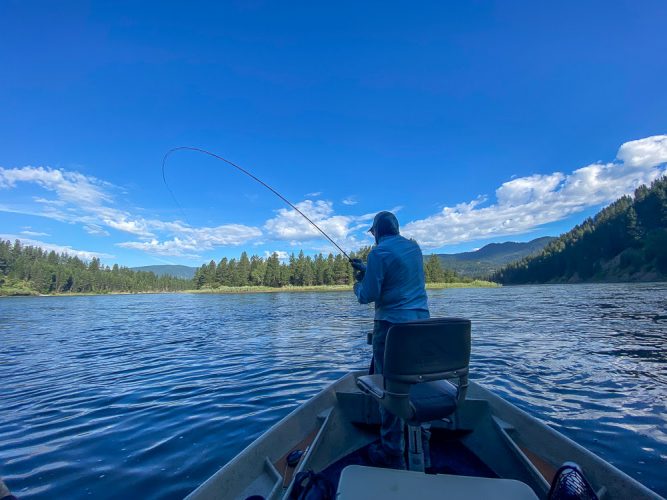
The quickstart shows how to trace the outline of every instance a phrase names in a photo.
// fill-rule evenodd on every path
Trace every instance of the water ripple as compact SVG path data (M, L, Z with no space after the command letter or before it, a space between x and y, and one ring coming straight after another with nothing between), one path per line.
M0 412L0 473L22 498L76 497L115 498L120 497L181 498L282 417L349 370L368 365L370 354L364 338L371 327L372 308L357 305L350 292L319 294L173 295L8 299L0 301L0 377L3 397ZM663 495L667 495L667 480L662 473L667 455L667 327L667 284L619 285L546 286L432 291L429 298L433 316L469 316L473 321L472 377L592 450Z

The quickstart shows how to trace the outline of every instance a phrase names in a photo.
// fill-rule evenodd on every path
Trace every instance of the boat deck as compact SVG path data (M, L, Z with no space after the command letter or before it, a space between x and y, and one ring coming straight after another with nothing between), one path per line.
M431 467L428 473L494 478L499 478L489 467L457 439L458 435L434 428L430 439L431 455ZM339 483L340 476L344 468L351 465L372 466L367 457L367 450L370 444L349 454L325 468L321 473L335 485ZM377 432L379 436L379 428Z

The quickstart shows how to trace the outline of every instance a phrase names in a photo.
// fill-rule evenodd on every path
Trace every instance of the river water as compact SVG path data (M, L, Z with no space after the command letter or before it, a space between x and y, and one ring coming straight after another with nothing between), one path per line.
M179 498L188 493L283 416L349 370L368 366L370 355L365 336L371 327L372 309L357 304L351 292L224 295L157 295L15 298L0 299L0 475L21 498ZM458 289L429 291L432 316L466 316L474 321L471 377L604 458L665 497L667 491L667 283L505 287L493 289Z

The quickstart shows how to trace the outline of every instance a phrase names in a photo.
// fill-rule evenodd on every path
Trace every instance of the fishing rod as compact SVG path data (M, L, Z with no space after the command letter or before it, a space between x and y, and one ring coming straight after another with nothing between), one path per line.
M162 174L164 183L176 203L180 207L178 201L169 186L166 180L165 169L167 158L173 153L180 150L188 150L202 153L224 162L232 166L259 183L269 190L308 221L314 227L346 257L351 263L353 259L330 237L316 224L307 216L293 204L276 190L254 175L240 166L212 152L200 148L188 146L179 146L171 149L165 154L162 163Z

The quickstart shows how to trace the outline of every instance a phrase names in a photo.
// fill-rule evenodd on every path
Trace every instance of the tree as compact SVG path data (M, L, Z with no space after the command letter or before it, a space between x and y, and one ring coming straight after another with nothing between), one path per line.
M250 284L250 278L251 264L247 254L245 251L243 251L239 260L237 270L238 282L239 286L246 286Z
M442 268L440 260L434 253L428 259L424 267L425 281L431 283L440 283L445 282L445 274Z
M281 281L280 262L278 256L278 254L274 252L266 261L266 265L264 277L263 282L264 285L270 287L281 287Z
M250 272L249 281L250 285L255 286L259 286L263 284L266 271L266 264L258 255L253 255L250 260Z

